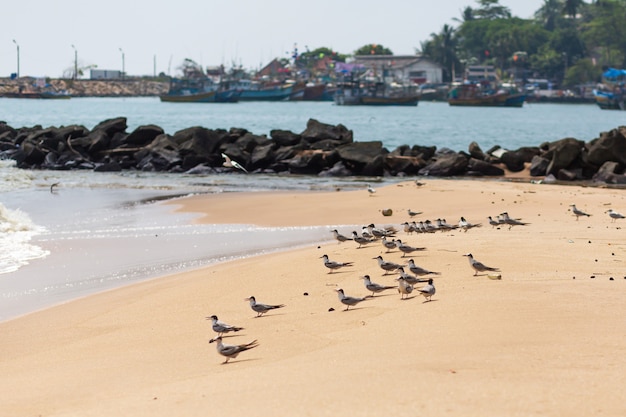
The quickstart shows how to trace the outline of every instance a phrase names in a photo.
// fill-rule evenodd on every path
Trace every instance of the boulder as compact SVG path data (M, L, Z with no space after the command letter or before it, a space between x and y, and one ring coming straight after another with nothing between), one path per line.
M353 132L340 124L335 126L323 123L315 119L309 119L306 128L301 134L302 138L308 142L311 143L326 139L331 139L336 140L342 143L349 143L353 142Z
M369 142L354 142L341 146L336 149L341 159L345 161L348 168L351 165L362 167L371 162L374 158L387 153L384 149L381 141L373 141Z
M295 174L316 175L320 172L330 168L339 160L338 152L327 152L310 150L301 152L298 155L291 159L283 162L287 163L289 171Z
M270 135L271 139L275 141L279 146L292 146L298 144L302 139L302 135L294 133L290 131L284 130L279 130L275 129L270 131Z
M438 156L423 168L419 170L418 174L425 176L440 176L444 177L448 176L461 175L465 172L469 162L468 158L464 155L460 153L445 153Z
M530 169L529 171L531 176L545 176L547 172L548 165L550 164L550 160L537 155L531 160Z
M600 138L593 140L590 144L587 159L588 162L597 166L601 166L606 162L613 161L626 166L626 126L620 126L620 127L601 134Z
M546 158L550 158L550 162L546 170L547 174L552 174L558 177L557 173L560 170L569 168L576 160L580 160L582 149L584 149L584 142L573 138L567 138L551 143L547 151L543 156Z
M475 176L503 176L505 173L503 169L497 166L491 164L483 160L478 159L471 157L468 162L466 174L468 175Z
M476 160L484 161L487 157L487 156L482 150L478 144L478 143L474 141L472 142L471 142L468 148L468 151L472 158Z
M163 129L161 127L154 125L144 125L136 128L133 132L126 136L124 141L126 145L135 146L144 146L150 143L158 136L164 133Z
M339 161L330 168L326 170L321 171L317 176L324 177L345 177L354 175L345 165L342 161Z
M179 151L183 157L190 154L194 154L199 156L208 157L217 152L225 137L228 136L228 132L221 130L211 130L201 127L192 127L174 133L171 139L180 146Z
M420 169L426 166L426 162L421 158L410 156L402 156L395 154L393 152L384 156L384 169L392 175L397 175L401 173L408 175L416 175Z
M108 119L101 122L92 129L91 131L101 130L105 132L109 137L113 137L114 133L122 133L126 132L127 126L127 117L120 117L116 118Z

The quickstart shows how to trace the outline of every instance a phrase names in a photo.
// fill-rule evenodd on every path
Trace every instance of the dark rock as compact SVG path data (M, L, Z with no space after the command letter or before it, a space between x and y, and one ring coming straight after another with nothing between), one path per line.
M608 132L603 132L599 138L594 140L590 143L587 159L590 163L596 166L600 166L607 162L611 161L618 162L623 165L626 165L626 126L621 126Z
M237 139L234 144L245 152L250 153L258 146L263 146L269 144L270 140L266 136L262 135L255 135L251 133L246 133L246 134Z
M109 162L111 163L106 163L97 165L94 169L94 172L118 172L122 171L122 169L121 165L116 162Z
M467 174L475 176L477 175L494 176L503 176L505 173L503 169L497 166L491 164L483 160L481 160L471 157L468 162L467 169Z
M371 162L376 157L387 153L384 149L381 141L373 141L369 142L355 142L340 146L336 149L341 159L345 161L347 166L353 165L362 167Z
M626 176L619 173L620 165L618 162L609 161L604 163L592 178L593 182L598 182L610 184L621 184L626 183Z
M577 172L570 170L564 169L560 169L557 174L556 178L561 181L573 181L580 178L579 173L580 175L580 169L578 174Z
M449 176L460 175L464 173L467 167L469 162L467 157L459 153L446 153L436 157L436 159L429 163L423 168L418 171L419 175L430 176Z
M476 160L484 161L485 160L487 156L482 150L478 144L478 143L474 141L472 142L471 142L468 148L468 151L472 158Z
M320 122L314 119L309 119L306 128L301 134L303 139L311 143L326 139L331 139L339 141L342 143L349 143L353 142L353 132L340 124L336 126Z
M271 165L275 163L275 159L273 151L276 144L269 142L263 145L259 145L255 147L250 156L250 165L251 169L264 168Z
M548 165L550 164L550 161L540 156L536 156L531 160L530 169L529 171L531 176L545 176L547 172Z
M288 164L289 171L294 174L317 175L318 173L331 167L337 162L339 158L336 152L311 151L303 151L293 158L284 162Z
M111 138L102 130L96 130L87 137L90 142L89 146L87 148L88 153L92 154L103 150L108 149L111 142Z
M357 175L370 176L382 176L384 173L384 155L378 155L362 167L360 171L356 172Z
M125 138L124 142L129 145L134 146L144 146L150 143L158 136L164 133L163 129L161 127L154 125L145 125L138 127L131 133Z
M397 175L401 173L408 175L416 175L420 169L426 166L426 162L421 158L410 156L403 156L395 155L393 152L386 155L384 159L384 169L392 175Z
M113 137L114 133L124 133L127 128L127 117L117 117L119 118L108 119L100 123L93 128L92 131L101 130L105 132L109 137Z
M426 161L432 158L435 154L437 150L436 146L426 146L414 145L411 149L411 156L415 156Z
M500 158L501 162L505 165L508 170L512 172L519 172L525 169L525 159L524 154L513 151L508 151L504 153Z
M339 161L329 169L321 171L317 176L324 177L345 177L354 175L345 165L342 161Z
M575 161L581 157L581 152L584 147L584 142L578 140L573 138L566 138L559 141L551 143L547 151L543 156L545 158L551 158L550 162L546 170L547 173L555 175L562 169L567 169Z
M302 135L294 133L290 131L282 130L271 130L270 135L271 139L275 141L279 146L292 146L298 144L302 139Z

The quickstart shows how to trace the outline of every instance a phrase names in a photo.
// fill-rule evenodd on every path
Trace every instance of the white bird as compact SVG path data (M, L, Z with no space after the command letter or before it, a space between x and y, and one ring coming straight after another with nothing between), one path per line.
M370 195L370 196L376 193L376 189L375 189L369 184L367 184L367 190Z
M471 228L476 227L481 227L481 223L473 224L469 222L463 217L461 217L458 226L466 232Z
M572 209L573 214L576 216L576 220L578 220L580 216L584 216L588 217L591 216L591 215L578 209L575 205L576 204L571 204L570 206Z
M409 208L408 210L407 208L407 212L410 217L413 217L417 215L422 214L422 212L419 212L413 211Z
M626 217L612 209L610 209L605 212L608 213L612 220L612 222L614 222L618 219L622 219Z
M348 310L350 306L354 306L359 303L366 300L367 298L356 297L346 296L344 293L343 289L338 289L334 290L338 293L338 297L341 303L342 303L347 306L345 310L347 311Z
M233 160L225 154L223 152L221 155L224 159L223 166L229 168L235 168L243 171L248 174L248 171L240 164L238 162Z
M404 279L408 284L414 285L421 282L427 282L426 280L422 280L415 276L409 274L404 271L404 267L397 268L400 273L400 277Z
M416 275L420 276L429 275L440 275L440 272L438 272L430 271L416 265L413 259L409 259L408 264L409 270Z
M422 251L427 249L424 247L415 247L408 245L404 243L399 239L397 239L396 242L397 248L403 253L402 257L405 257L406 255L411 253L415 251Z
M352 238L345 236L337 231L337 229L335 229L331 231L334 235L335 239L339 242L344 242L349 240L353 240Z
M221 337L224 333L232 332L236 332L244 329L240 327L230 325L223 322L219 321L217 315L213 315L209 317L206 317L207 320L212 319L212 329Z
M431 301L433 295L435 294L436 290L433 283L433 279L429 279L427 285L423 287L418 290L426 299L427 301Z
M394 227L378 228L373 224L369 224L367 227L368 232L375 238L389 237L393 237L397 232L397 231Z
M413 292L413 285L409 284L402 276L395 279L398 281L398 291L401 295L401 299L403 299Z
M281 308L285 306L284 304L276 305L271 305L259 303L256 300L254 296L251 296L247 298L246 297L245 301L249 301L251 309L256 312L257 312L257 317L261 316L267 312L273 309L276 309Z
M249 343L237 345L227 345L223 344L221 336L218 337L210 340L209 343L217 342L216 348L219 354L226 357L226 359L223 364L229 363L227 362L232 358L237 358L238 354L244 351L257 347L258 345L257 341L255 340Z
M502 223L498 220L494 220L491 216L488 216L488 218L489 224L493 227L499 226Z
M396 286L384 286L374 282L372 282L369 275L366 275L359 278L363 279L365 287L370 291L372 291L372 297L373 297L375 293L379 293L385 290L392 289L396 288Z
M388 241L384 236L381 241L383 246L387 249L387 252L397 247L396 242L395 240Z
M387 272L393 271L403 266L403 265L395 263L390 261L385 261L380 255L374 258L372 258L377 260L380 267L382 270L386 271L385 274L386 276Z
M475 277L479 272L492 271L499 271L499 269L497 268L489 267L478 261L474 259L472 254L470 253L463 255L464 256L468 256L471 267L475 270Z
M334 269L339 269L343 267L353 266L353 262L338 262L330 260L326 254L321 257L322 258L324 263L324 266L330 269L329 273L332 273Z
M520 221L521 220L517 219L510 218L508 213L506 212L499 214L503 217L501 217L504 224L508 224L510 230L512 226L521 225L527 225L528 223Z

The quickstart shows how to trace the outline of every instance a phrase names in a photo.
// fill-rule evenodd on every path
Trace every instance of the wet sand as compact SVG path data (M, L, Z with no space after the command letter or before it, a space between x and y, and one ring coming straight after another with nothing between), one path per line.
M428 248L411 256L419 266L442 272L434 278L437 292L430 303L416 293L405 301L392 289L345 311L334 290L342 287L348 295L363 297L369 294L358 277L368 273L378 284L393 285L396 274L385 275L372 258L380 255L395 262L407 262L398 251L387 252L378 241L359 249L355 243L331 241L305 248L227 262L98 294L0 324L1 415L88 416L248 415L255 412L279 415L392 415L471 416L594 415L617 416L626 414L625 324L626 277L623 219L613 223L604 212L610 208L626 213L626 199L622 190L494 181L433 180L418 188L412 181L378 189L372 197L365 191L227 194L190 197L171 208L205 214L196 221L210 223L254 223L261 226L352 225L398 225L409 219L406 209L424 212L414 220L444 218L455 225L461 216L483 227L430 234L397 234L405 243ZM225 364L208 340L215 335L205 317L213 314L245 329L225 339L225 343L243 343L257 339L260 345ZM464 254L470 252L483 263L500 268L501 280L492 280L485 274L474 275ZM261 302L287 305L258 319L243 299L252 294ZM486 218L505 211L529 224L512 228L488 226ZM354 262L354 266L330 274L319 258L325 253L333 260ZM593 216L576 220L567 206L573 203ZM355 226L337 226L347 235ZM381 209L393 209L393 216L382 216Z

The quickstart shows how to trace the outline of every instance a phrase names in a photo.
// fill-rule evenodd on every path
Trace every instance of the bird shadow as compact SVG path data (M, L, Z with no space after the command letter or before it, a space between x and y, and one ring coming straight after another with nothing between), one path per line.
M234 360L230 360L227 362L221 362L220 365L224 365L235 364L239 363L252 362L260 360L261 359L255 358L251 358L253 359L244 359Z
M252 317L253 318L262 318L266 317L281 316L286 315L283 313L275 313L273 314L265 315L260 315Z
M422 304L427 303L440 301L437 299L433 299L435 300L430 299L432 300L424 300L422 303Z
M416 297L415 295L411 296L408 296L404 298L401 298L401 301L408 300L412 299Z

